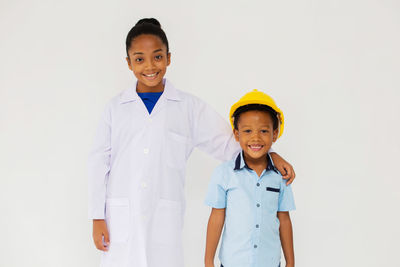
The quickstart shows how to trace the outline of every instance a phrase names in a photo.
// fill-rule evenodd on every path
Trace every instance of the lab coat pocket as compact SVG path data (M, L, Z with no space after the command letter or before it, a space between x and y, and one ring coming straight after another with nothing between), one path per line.
M153 220L152 235L152 239L156 244L165 245L171 245L180 244L182 237L182 229L183 225L182 206L180 202L176 201L168 200L164 199L160 199L154 214Z
M106 200L106 220L110 236L110 243L119 243L128 241L129 233L129 198L111 198Z
M170 167L178 169L184 169L186 165L187 154L188 138L184 136L171 131L168 131L166 136L167 138L166 137L167 160L166 160L169 167Z

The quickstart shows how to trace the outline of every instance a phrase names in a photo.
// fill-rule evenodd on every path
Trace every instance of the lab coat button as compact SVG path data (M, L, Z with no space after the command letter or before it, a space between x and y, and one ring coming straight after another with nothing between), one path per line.
M146 188L147 186L148 185L144 182L142 182L141 186L142 184L142 188Z
M144 151L144 154L148 154L149 153L149 149L147 148L146 148L142 151Z

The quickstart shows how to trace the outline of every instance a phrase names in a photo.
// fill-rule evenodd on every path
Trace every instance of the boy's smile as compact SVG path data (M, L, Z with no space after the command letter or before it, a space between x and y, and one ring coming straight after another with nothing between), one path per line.
M254 165L266 164L267 160L266 155L271 147L272 143L276 141L279 129L273 130L273 121L270 114L262 111L251 110L241 114L238 123L238 129L234 131L235 137L243 150L246 162L249 166Z
M138 81L137 88L137 92L159 92L163 91L163 78L166 72L167 67L170 63L170 53L167 54L166 46L159 37L149 34L138 35L132 42L132 45L128 52L129 56L126 58L129 67L134 73Z

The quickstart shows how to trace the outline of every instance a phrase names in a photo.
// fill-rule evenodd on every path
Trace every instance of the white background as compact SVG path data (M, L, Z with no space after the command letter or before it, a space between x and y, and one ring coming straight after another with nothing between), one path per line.
M96 124L106 102L120 91L132 85L134 79L125 62L125 36L130 29L141 17L154 17L159 19L169 39L172 56L172 63L166 76L179 88L201 97L227 119L230 106L249 90L259 88L274 97L286 116L285 133L275 146L276 150L296 167L297 178L293 186L298 210L292 213L297 266L313 267L320 266L399 266L398 256L400 232L399 203L400 101L400 2L395 0L277 1L116 1L44 1L2 1L0 5L0 165L0 267L29 266L47 267L80 266L98 266L99 255L91 241L91 223L87 219L87 188L86 163ZM189 161L187 169L187 208L185 228L185 262L188 267L202 267L206 225L209 211L203 204L209 174L219 162L195 150Z

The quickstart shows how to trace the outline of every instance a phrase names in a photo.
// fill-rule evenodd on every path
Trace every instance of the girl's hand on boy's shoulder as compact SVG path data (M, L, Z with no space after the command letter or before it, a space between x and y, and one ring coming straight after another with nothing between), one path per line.
M102 251L108 251L108 248L110 243L109 239L109 235L107 227L105 220L101 219L97 220L93 220L93 238L96 248Z
M206 262L205 267L215 267L214 264L215 263L207 263Z
M286 161L278 154L274 152L273 152L270 154L271 156L275 166L279 171L282 175L283 180L284 179L288 179L287 183L285 184L287 185L291 184L295 178L295 172L291 164Z

